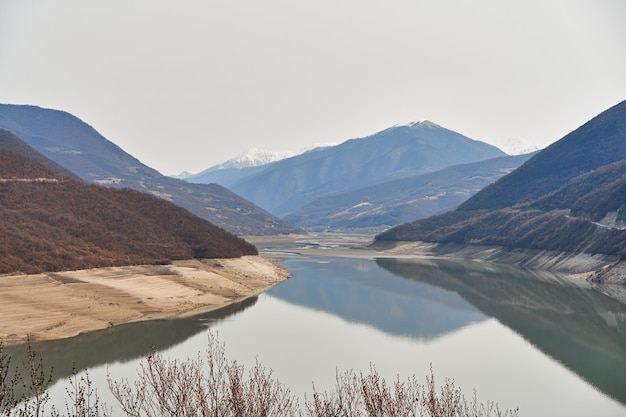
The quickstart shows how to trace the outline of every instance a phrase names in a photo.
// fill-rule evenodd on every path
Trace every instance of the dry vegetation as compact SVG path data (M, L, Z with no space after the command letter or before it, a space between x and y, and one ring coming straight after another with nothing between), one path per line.
M398 379L390 384L372 367L369 373L356 373L349 371L337 375L337 386L330 392L313 392L311 399L305 398L304 408L283 384L273 377L272 372L258 363L246 374L244 367L225 357L225 346L209 331L206 356L182 361L165 358L153 350L142 362L137 372L137 381L115 380L113 376L108 376L108 384L122 414L131 417L179 417L188 416L217 417L289 417L294 416L327 417L458 417L517 416L519 410L502 410L493 402L480 403L475 394L468 401L450 379L441 386L437 387L432 371L423 385L413 376L405 381ZM80 377L75 373L69 378L65 413L52 406L48 413L46 406L50 400L47 389L51 377L43 371L42 360L30 348L27 363L23 363L25 376L10 376L11 358L4 354L0 342L0 415L10 417L41 417L45 416L100 417L112 415L114 409L100 403L88 374ZM29 394L16 397L18 387Z
M171 203L150 195L126 189L118 190L88 184L57 173L30 159L9 151L0 151L0 203L0 273L33 273L123 265L166 263L172 260L198 258L227 258L257 254L256 247Z
M501 209L490 211L450 212L397 227L377 236L377 241L416 241L463 244L491 245L527 249L548 250L552 251L596 253L626 257L626 230L611 229L599 226L586 219L571 217L569 210L554 210L547 212L536 210Z

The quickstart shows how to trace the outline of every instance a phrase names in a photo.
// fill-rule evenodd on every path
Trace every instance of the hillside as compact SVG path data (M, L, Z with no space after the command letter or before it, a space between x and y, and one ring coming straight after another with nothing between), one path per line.
M212 170L206 170L196 175L194 175L184 178L185 181L196 184L209 184L213 183L221 185L228 188L237 182L249 176L260 172L266 169L267 165L257 165L259 166L243 167L228 167Z
M256 254L256 247L165 200L129 189L119 190L86 183L58 172L16 151L0 149L0 273L22 272L33 273L120 265L164 263L178 259L205 258L227 258ZM1 141L5 144L18 138L4 132Z
M216 184L192 184L162 175L154 169L148 167L102 136L93 128L69 113L32 106L11 105L1 104L0 109L0 127L13 133L49 159L66 168L87 182L118 188L129 188L149 193L174 203L226 230L237 235L264 235L297 232L299 230L225 188Z
M360 229L387 228L454 209L465 200L489 184L518 167L533 155L508 156L467 164L457 165L438 171L385 182L351 191L318 198L297 211L285 217L288 222L312 230Z
M508 207L531 201L556 190L577 176L615 162L626 159L626 100L607 110L545 149L518 169L491 186L486 188L460 206L459 210L493 209Z
M449 166L489 159L505 155L502 151L490 145L471 139L430 122L426 121L405 126L396 126L364 138L348 140L339 145L312 150L296 156L265 165L265 169L249 173L229 184L233 191L276 215L282 217L323 196L356 189L390 180L436 171Z
M626 102L622 102L598 116L538 154L519 168L469 199L456 210L396 227L376 237L376 241L418 241L461 244L495 245L514 248L608 255L626 259L626 231L624 223L626 216Z
M0 128L0 150L11 151L33 160L45 167L60 174L78 179L78 177L70 171L51 160L45 157L9 131ZM21 168L16 166L14 168L19 170ZM15 175L19 175L16 171Z

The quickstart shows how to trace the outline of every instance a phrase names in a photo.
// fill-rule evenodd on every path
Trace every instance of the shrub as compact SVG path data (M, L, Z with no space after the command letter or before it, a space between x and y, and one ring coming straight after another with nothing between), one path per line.
M305 396L305 407L301 410L297 400L286 387L273 377L272 372L258 363L246 374L244 367L225 357L225 346L209 331L206 356L188 360L167 359L153 349L141 362L137 374L138 379L132 383L127 380L116 381L109 375L108 384L124 415L131 417L218 417L285 417L289 416L326 417L517 417L518 410L502 410L493 402L480 403L475 393L468 401L451 379L446 379L441 388L437 387L432 369L424 384L420 384L414 375L403 382L398 378L390 385L372 365L369 373L338 372L336 385L332 391L319 392L314 389L310 399ZM88 374L79 378L76 371L69 377L66 401L66 415L53 407L47 415L45 407L49 399L47 388L52 378L43 371L42 361L29 347L27 363L22 364L27 378L23 378L16 372L12 378L9 371L11 358L5 354L0 340L0 416L13 417L110 417L113 410L100 403ZM16 397L16 388L22 388L29 394Z

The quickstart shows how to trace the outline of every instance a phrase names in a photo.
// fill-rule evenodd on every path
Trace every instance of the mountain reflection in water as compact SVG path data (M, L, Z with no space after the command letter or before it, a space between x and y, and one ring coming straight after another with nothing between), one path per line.
M513 266L451 260L387 259L378 259L377 264L385 270L416 283L424 283L457 293L483 313L496 319L519 334L535 346L567 367L608 395L626 405L626 305L605 295L585 281L572 281L550 273L530 272Z
M379 268L375 262L371 260L332 258L332 261L324 258L317 258L310 260L290 260L286 262L287 266L298 268L297 279L288 280L268 291L268 295L278 298L295 305L299 305L336 315L347 321L371 326L390 334L420 339L432 339L461 328L469 324L485 320L486 316L462 298L458 294L429 285L407 280ZM297 267L305 261L306 267Z

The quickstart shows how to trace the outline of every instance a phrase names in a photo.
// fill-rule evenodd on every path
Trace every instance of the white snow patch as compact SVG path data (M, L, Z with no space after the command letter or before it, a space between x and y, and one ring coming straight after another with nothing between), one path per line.
M432 200L436 200L441 197L445 196L448 193L444 192L440 192L436 194L431 196L426 196L421 199L425 200L429 200L428 201Z
M351 214L351 212L362 207L371 206L372 204L368 202L363 202L352 206L352 207L346 209L336 213L331 216L331 218L339 217L344 216Z
M115 177L111 177L109 178L105 178L93 181L96 183L99 184L119 184L123 181L121 180L123 179Z
M285 159L293 154L290 152L280 152L267 150L253 147L246 151L227 161L210 168L212 170L231 168L240 168L253 167L263 165L280 160Z

